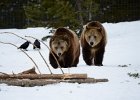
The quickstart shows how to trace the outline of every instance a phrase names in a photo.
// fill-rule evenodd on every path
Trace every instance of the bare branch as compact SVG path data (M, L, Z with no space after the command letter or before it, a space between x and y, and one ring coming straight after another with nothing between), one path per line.
M38 70L41 75L40 69L39 71L39 68L35 62L24 50L20 49L25 55L26 53L26 57L27 55L28 57L34 64ZM17 46L16 45L11 43L7 43L0 41L0 43L4 44L8 44L13 46L17 48L19 47Z
M0 72L0 73L4 75L9 76L9 74L2 72Z
M10 32L1 32L0 34L6 34L4 33L8 34L12 34L24 40L28 41L28 40L14 33Z
M46 45L43 41L38 39L38 40L46 46L49 50L55 59L57 63L58 66L64 75L64 72L61 67L57 59L52 51L48 46L49 45ZM26 36L24 37L34 38L32 39L37 39L37 38L30 36Z
M12 34L24 40L29 41L29 40L18 35L14 33L10 32L4 32L0 33L0 34L4 34L4 33L8 34ZM43 56L39 50L37 50L45 63L49 69L49 70L52 75L52 72L48 66L48 65ZM30 42L32 45L36 47L32 42Z
M39 52L41 56L48 68L51 74L53 74L48 64L45 59L40 52L39 50Z

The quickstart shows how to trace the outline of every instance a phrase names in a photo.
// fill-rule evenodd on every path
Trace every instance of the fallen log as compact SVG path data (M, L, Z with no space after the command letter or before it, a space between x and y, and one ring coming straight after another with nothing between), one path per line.
M0 74L0 79L33 79L31 80L36 79L86 79L87 78L87 74Z
M2 73L1 71L0 76L0 84L4 84L3 83L8 85L19 86L26 87L41 86L50 84L54 84L62 82L69 83L80 83L78 84L85 83L91 83L104 82L108 82L108 79L101 79L89 78L88 79L87 74L38 74L36 73L34 68L27 70L22 72L18 74L10 74Z
M90 78L86 78L84 79L37 79L33 80L27 79L0 79L0 84L4 83L5 84L15 86L29 87L38 86L42 86L50 84L54 84L63 82L70 83L80 83L78 84L85 83L91 83L104 82L108 82L108 79L98 79Z

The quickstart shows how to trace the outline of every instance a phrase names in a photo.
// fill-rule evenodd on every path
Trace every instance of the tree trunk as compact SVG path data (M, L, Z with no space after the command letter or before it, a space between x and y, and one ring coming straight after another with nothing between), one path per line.
M89 12L88 22L89 21L93 20L92 19L92 10L91 12L92 8L92 1L90 1L89 9L88 13Z
M83 26L84 22L83 22L82 9L81 4L82 0L77 0L76 3L79 14L80 27L81 26Z

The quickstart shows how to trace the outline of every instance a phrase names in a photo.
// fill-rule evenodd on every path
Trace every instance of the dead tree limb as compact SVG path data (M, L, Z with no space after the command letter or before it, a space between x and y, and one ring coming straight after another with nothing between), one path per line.
M64 75L64 70L63 72L62 68L59 63L51 49L47 46L49 45L46 45L43 41L38 39L38 40L46 46L51 53L55 59L57 63L58 66ZM30 36L26 36L24 37L34 38L32 39L37 39L37 38Z
M62 82L69 83L80 83L78 84L85 83L91 83L104 82L108 82L108 79L102 78L104 79L99 79L91 78L87 77L87 74L30 74L26 73L28 74L7 74L9 75L5 74L1 74L0 77L0 84L3 84L4 83L8 85L19 86L26 87L41 86L50 84L54 84Z
M55 79L56 80L52 79L35 79L37 80L24 79L18 80L20 79L10 79L4 80L0 79L0 84L3 84L4 83L8 85L16 86L29 87L38 86L42 86L50 84L54 84L63 82L68 83L79 83L80 84L84 83L88 83L92 84L90 83L104 82L108 82L108 79L97 79L91 78L87 78L85 79L65 79L67 80Z
M12 34L24 40L28 41L28 40L14 33L10 32L1 32L0 34L4 34L4 33L8 34Z
M51 74L53 74L50 68L45 59L39 50L38 51L43 60L47 66Z
M24 50L20 49L25 55L26 53L26 55L34 64L38 70L40 74L41 74L41 73L38 66L35 62ZM0 41L0 43L4 44L8 44L13 46L17 48L19 47L17 46L16 45L11 43L7 43Z
M10 32L4 32L0 33L0 34L4 34L4 33L8 34L12 34L24 40L29 41L29 40L22 37L14 33ZM39 50L37 50L39 53L41 57L49 69L50 73L53 74L48 65L46 61L43 56ZM30 42L32 45L36 47L32 42Z
M6 75L9 76L9 74L2 72L0 72L0 74Z
M2 74L1 76L0 74L0 79L33 79L31 80L36 79L65 79L63 80L68 79L86 79L87 78L87 74L13 74L15 75L11 74L7 74L9 75Z

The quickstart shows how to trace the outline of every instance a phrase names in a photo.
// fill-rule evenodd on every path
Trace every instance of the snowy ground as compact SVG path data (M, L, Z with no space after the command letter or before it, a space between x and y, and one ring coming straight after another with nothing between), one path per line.
M109 23L104 23L103 25L107 31L108 37L108 42L104 58L104 63L103 61L104 66L100 67L94 66L87 66L84 62L81 55L80 57L80 61L77 68L70 68L70 74L71 73L87 73L89 77L100 78L108 78L109 82L104 83L90 84L82 84L62 83L50 85L42 86L30 87L26 87L8 86L4 84L0 84L0 99L3 100L60 100L98 100L140 100L140 78L129 77L128 73L140 73L140 21L136 21L132 22L123 22L115 24ZM34 67L33 63L19 50L12 46L8 45L0 44L0 72L10 73L15 72L13 73L18 73L22 71ZM49 34L49 30L42 28L29 28L27 29L0 29L0 32L13 32L21 36L29 35L40 39L48 34ZM49 72L38 52L32 49L31 44L27 52L37 63L42 73L49 73ZM7 42L11 42L19 46L25 41L16 37L16 36L4 34L0 34L0 41ZM48 61L48 49L42 44L41 52ZM61 73L59 69L55 69L51 68L54 73ZM64 69L65 73L68 73L69 71L68 69ZM34 39L27 38L31 41L34 42ZM127 65L127 67L120 67L124 65Z

